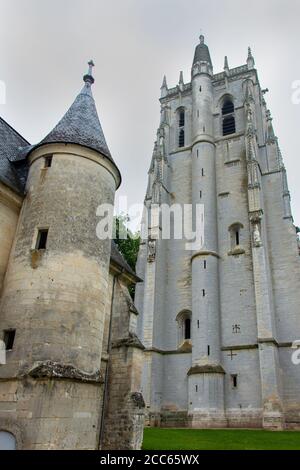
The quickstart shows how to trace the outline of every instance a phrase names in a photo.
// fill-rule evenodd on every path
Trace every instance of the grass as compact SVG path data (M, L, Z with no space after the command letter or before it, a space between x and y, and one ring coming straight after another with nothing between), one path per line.
M294 431L280 431L225 429L219 430L209 429L205 430L199 429L185 429L151 428L145 428L144 433L143 449L146 450L300 450L300 432Z

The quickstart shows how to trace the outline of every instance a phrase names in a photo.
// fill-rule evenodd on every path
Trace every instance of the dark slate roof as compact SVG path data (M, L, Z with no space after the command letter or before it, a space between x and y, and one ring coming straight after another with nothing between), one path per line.
M18 193L23 193L24 187L26 182L28 171L27 165L23 162L19 164L14 163L17 159L21 149L29 145L28 141L24 138L8 124L5 120L0 117L0 180L5 184Z
M113 160L107 145L99 119L94 99L92 94L91 85L94 80L92 76L88 75L84 76L85 85L67 112L54 128L39 144L32 146L28 146L24 151L19 154L19 159L25 159L35 149L45 144L58 143L71 143L80 145L95 150L108 159L114 164L119 173L120 181L121 176L119 171Z
M81 145L92 149L102 154L114 163L107 145L99 119L91 89L91 84L87 82L67 112L50 133L37 145L28 149L28 154L34 149L42 145L52 143L72 143Z
M196 48L193 62L193 66L196 62L200 62L203 61L208 62L212 67L212 63L209 50L207 45L204 42L204 38L201 34L200 39L200 44L197 45Z
M132 269L126 261L123 256L118 249L117 246L113 240L112 239L111 246L111 260L117 264L118 266L122 268L128 273L136 278L137 282L141 281L141 280Z

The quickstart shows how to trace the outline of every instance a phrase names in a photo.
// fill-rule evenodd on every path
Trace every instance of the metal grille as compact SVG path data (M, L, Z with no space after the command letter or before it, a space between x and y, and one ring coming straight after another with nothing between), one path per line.
M223 136L229 135L235 133L236 131L235 120L234 116L228 116L223 119Z

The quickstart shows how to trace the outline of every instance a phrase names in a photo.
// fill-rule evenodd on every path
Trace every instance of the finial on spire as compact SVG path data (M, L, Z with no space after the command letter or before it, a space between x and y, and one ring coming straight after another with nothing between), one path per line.
M92 70L95 65L92 59L88 63L89 68L88 69L88 73L84 75L83 79L86 84L89 83L91 86L95 81L92 74Z
M165 97L166 95L167 97L168 91L166 76L164 75L162 84L161 89L161 98Z
M204 44L204 36L202 33L199 38L200 42L200 44Z
M227 56L225 56L224 61L224 70L227 71L229 70L228 60Z
M166 75L164 75L162 84L161 88L167 88L167 86Z
M255 64L254 58L252 54L251 48L249 46L248 48L248 54L247 61L248 69L253 69Z

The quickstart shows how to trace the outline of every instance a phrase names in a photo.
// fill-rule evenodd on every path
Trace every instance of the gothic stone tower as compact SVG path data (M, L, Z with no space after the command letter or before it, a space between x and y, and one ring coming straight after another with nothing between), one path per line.
M93 81L91 61L89 71L84 77L84 87L66 114L52 131L37 146L31 146L4 121L0 120L0 241L0 339L4 341L7 351L5 364L0 365L0 430L15 439L15 447L25 449L88 449L107 448L135 449L140 447L143 429L143 402L140 391L141 358L143 347L135 335L137 311L132 305L127 286L138 281L136 276L109 239L99 239L96 234L98 205L113 204L115 192L121 181L120 173L111 156L101 127L91 89Z
M286 172L272 124L272 119L264 98L265 90L261 89L250 48L246 64L230 70L226 56L223 73L214 74L208 47L202 35L195 51L190 83L184 83L182 71L176 88L168 88L165 77L161 89L161 118L149 173L149 180L145 203L148 209L164 204L204 204L204 242L199 250L187 250L185 239L161 239L161 220L145 216L143 222L148 229L148 240L141 243L137 268L144 282L137 287L136 304L141 313L139 333L146 348L143 375L143 388L150 424L169 426L216 427L252 427L280 428L300 425L300 368L291 362L291 343L300 337L300 263L296 232L291 213Z

